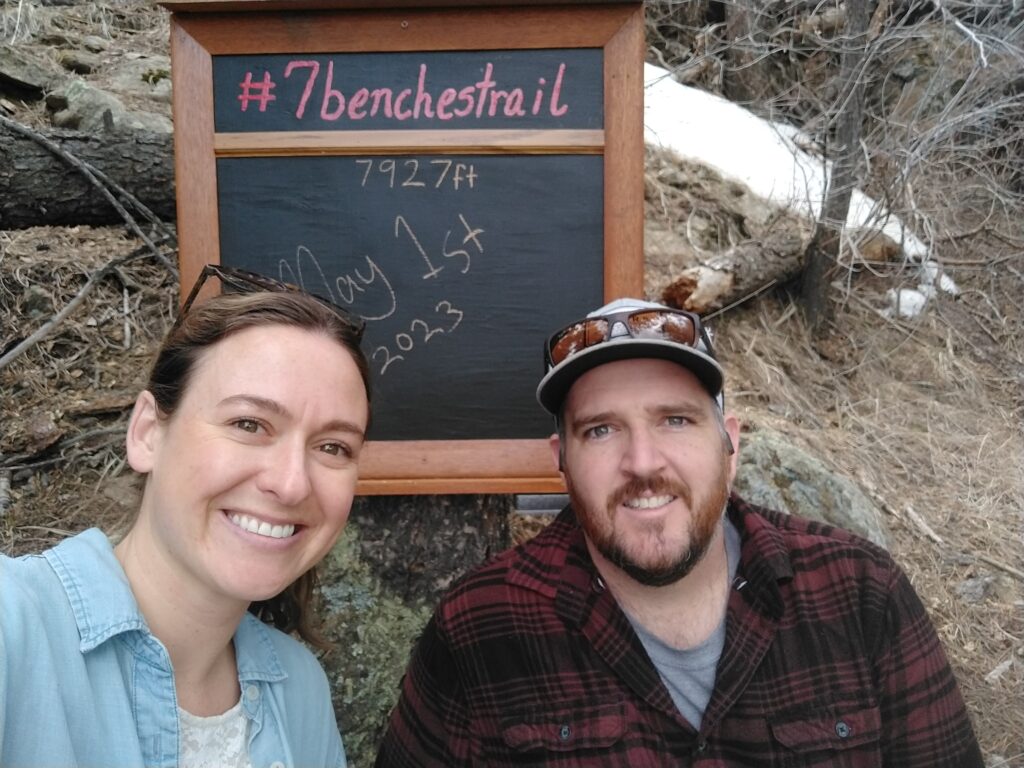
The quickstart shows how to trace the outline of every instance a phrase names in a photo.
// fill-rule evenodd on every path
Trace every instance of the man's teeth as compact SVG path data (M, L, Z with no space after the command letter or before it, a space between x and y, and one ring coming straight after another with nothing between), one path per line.
M246 515L241 515L234 513L229 516L232 522L239 527L249 532L263 536L274 538L285 538L291 536L294 532L295 526L291 524L285 525L272 525L267 522L257 520Z
M670 503L673 497L669 495L634 498L625 502L625 506L636 509L650 509L659 507Z

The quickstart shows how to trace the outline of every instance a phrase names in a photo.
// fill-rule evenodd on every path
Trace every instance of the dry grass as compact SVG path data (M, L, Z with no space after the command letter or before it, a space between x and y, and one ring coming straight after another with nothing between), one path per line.
M81 2L51 6L41 4L38 0L0 0L0 40L25 54L42 61L56 72L62 72L61 57L63 51L90 48L96 52L98 67L83 78L91 85L101 89L110 88L113 74L120 63L143 54L167 56L169 39L169 13L150 0L117 0L113 2ZM16 120L28 126L43 131L51 129L51 117L43 100L15 99L17 110ZM118 96L129 109L140 109L166 113L170 105L154 104L136 95L119 90ZM57 84L55 80L47 90L53 90Z
M99 285L81 306L52 333L0 370L0 464L11 482L7 514L0 510L0 549L7 553L33 551L59 537L58 532L111 523L132 506L134 483L124 469L122 445L126 413L144 384L150 358L171 319L178 288L164 268L144 259L125 267ZM0 233L0 357L44 324L79 292L90 274L117 255L132 251L139 245L118 228L77 227L68 229L40 228Z

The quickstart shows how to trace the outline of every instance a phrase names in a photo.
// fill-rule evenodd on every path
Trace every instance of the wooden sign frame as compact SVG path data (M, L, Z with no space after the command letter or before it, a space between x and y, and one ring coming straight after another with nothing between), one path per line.
M643 181L642 66L644 38L643 3L578 2L511 4L449 1L444 8L427 7L429 2L406 0L384 9L359 2L311 0L281 4L262 0L181 0L161 4L171 10L171 47L174 83L175 150L181 285L190 285L206 262L220 262L216 159L230 156L413 153L601 154L604 162L604 298L643 294ZM602 48L604 119L600 131L316 131L286 134L217 134L214 127L213 56L240 54L320 54L424 51L505 50L509 49ZM516 493L562 492L565 488L553 464L546 438L521 440L417 440L368 443L361 458L359 494Z

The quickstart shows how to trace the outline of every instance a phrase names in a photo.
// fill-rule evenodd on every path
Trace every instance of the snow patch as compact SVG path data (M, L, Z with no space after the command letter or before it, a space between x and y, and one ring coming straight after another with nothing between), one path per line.
M671 150L681 156L714 169L723 176L745 184L754 194L806 217L816 220L821 210L832 164L813 154L814 141L794 126L770 122L723 98L676 82L668 70L645 63L644 129L646 144ZM881 203L854 189L846 224L850 228L881 232L901 246L906 256L922 264L921 284L917 288L893 291L889 311L907 317L919 313L936 289L955 295L959 291L952 279L943 273L936 262L928 259L929 248Z

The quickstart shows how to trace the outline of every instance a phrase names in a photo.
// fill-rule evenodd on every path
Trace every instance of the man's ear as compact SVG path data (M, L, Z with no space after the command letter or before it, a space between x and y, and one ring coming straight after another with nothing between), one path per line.
M549 446L551 450L554 464L559 472L563 472L563 455L561 443L558 433L552 433L549 438Z
M145 474L152 470L156 452L159 443L162 425L153 394L147 390L142 392L136 400L129 423L126 438L126 452L129 465L137 472Z
M740 432L740 423L735 415L729 413L724 416L724 427L729 441L732 447L732 451L728 458L730 463L729 472L729 479L731 483L735 476L738 465Z

